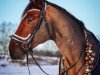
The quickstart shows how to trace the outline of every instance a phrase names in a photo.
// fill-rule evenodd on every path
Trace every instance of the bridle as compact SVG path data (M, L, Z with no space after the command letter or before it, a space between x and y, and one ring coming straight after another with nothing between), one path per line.
M47 2L43 1L43 5L44 5L42 10L40 10L41 14L40 19L39 17L39 22L34 26L36 27L32 29L32 30L26 38L23 38L15 34L11 36L11 39L15 41L23 43L22 44L22 46L18 46L19 50L24 53L25 52L23 51L28 51L28 52L26 52L27 54L26 53L27 58L27 60L28 60L28 53L29 52L35 62L36 62L36 63L43 72L47 75L50 75L46 73L40 66L37 62L33 55L32 47L33 49L32 44L32 43L34 40L35 35L37 31L38 31L41 26L43 21L44 21L44 22L48 33L49 39L51 35L49 26L45 18L45 11L46 3ZM76 63L69 68L68 69L65 65L64 70L66 72L74 67L79 61L83 53L83 49L80 54L79 58ZM86 39L84 40L88 40L87 37L87 33L84 31L85 33L85 37ZM28 65L28 61L27 62L27 66ZM30 70L29 73L31 75ZM59 61L62 62L64 61ZM29 66L28 69L29 71ZM90 47L90 46L89 45L89 47ZM63 65L64 67L64 64ZM60 65L59 64L59 66L60 66ZM90 72L89 71L89 73L90 73ZM88 74L87 73L87 75L88 75Z
M41 15L38 22L35 26L35 29L34 27L26 38L21 37L15 34L11 36L11 39L15 40L15 41L23 43L22 44L22 48L25 49L30 49L28 48L32 47L32 43L34 40L35 35L37 31L38 31L42 24L42 22L44 22L48 33L49 39L51 35L49 26L45 18L45 9L46 5L44 1L43 4L44 2L43 6L44 5L42 10L39 10L41 13ZM39 9L35 9L37 10Z
M28 64L28 53L32 56L32 58L36 63L41 70L47 75L49 75L49 74L45 72L37 62L34 56L33 55L32 47L33 49L32 44L32 43L34 40L35 35L37 31L38 31L42 24L43 21L45 23L45 27L46 27L48 34L49 39L51 35L50 31L49 26L45 18L46 2L44 0L43 3L43 8L41 10L35 9L39 11L40 11L41 15L39 19L39 22L34 26L36 27L32 29L32 30L26 38L21 37L15 34L11 36L11 38L13 41L22 43L22 45L21 46L17 45L18 49L24 54L26 54L27 60L27 66ZM29 75L31 75L29 68L29 65L28 67ZM27 50L28 52L26 52Z

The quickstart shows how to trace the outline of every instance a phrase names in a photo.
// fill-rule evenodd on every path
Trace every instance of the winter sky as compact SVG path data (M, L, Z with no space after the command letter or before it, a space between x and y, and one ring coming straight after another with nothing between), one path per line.
M84 22L86 27L94 33L96 34L94 35L100 35L100 0L47 0L49 1L59 5L59 6L63 7L68 11L71 13L77 18L83 21ZM0 23L4 21L9 22L15 23L19 23L21 19L21 15L24 9L29 2L29 0L0 0Z

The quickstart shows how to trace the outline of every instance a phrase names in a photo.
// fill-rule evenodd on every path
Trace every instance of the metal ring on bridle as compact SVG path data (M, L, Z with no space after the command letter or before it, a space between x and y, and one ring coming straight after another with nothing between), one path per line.
M23 43L22 46L23 49L27 50L32 46L28 43Z

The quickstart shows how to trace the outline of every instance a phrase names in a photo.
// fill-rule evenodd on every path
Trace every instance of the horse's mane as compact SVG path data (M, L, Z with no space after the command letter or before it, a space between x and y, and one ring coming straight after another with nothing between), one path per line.
M83 32L84 27L85 29L84 23L75 17L70 13L63 8L53 3L46 1L47 4L52 6L60 11L65 14L69 17L74 21L78 24L77 25L81 26L80 27L80 30ZM29 3L25 9L22 15L22 17L26 14L28 10L33 9L31 8L35 7L34 3Z
M51 3L47 1L47 5L48 4L54 7L69 17L75 22L77 23L78 26L79 24L81 32L83 33L83 31L85 28L84 23L78 19L66 10L63 8L53 3Z

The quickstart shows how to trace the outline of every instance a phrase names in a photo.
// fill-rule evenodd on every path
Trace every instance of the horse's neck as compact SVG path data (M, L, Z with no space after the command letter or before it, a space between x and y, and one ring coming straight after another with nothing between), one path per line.
M53 39L56 43L59 48L62 55L64 56L66 64L65 62L65 64L68 68L70 67L77 62L78 58L79 59L81 51L83 46L82 39L80 35L83 35L79 32L81 31L79 30L77 25L76 27L72 24L77 24L69 18L67 16L56 9L54 8L50 8L52 9L52 13L50 14L52 14L53 22L53 30L54 28L53 33L54 35L53 36L54 38ZM70 70L70 72L78 71L82 67L84 63L83 64L83 59L81 58L75 67L72 67L74 68ZM75 74L74 73L70 75L74 75L78 73L75 72ZM74 27L76 28L73 28ZM79 33L76 33L77 32Z

